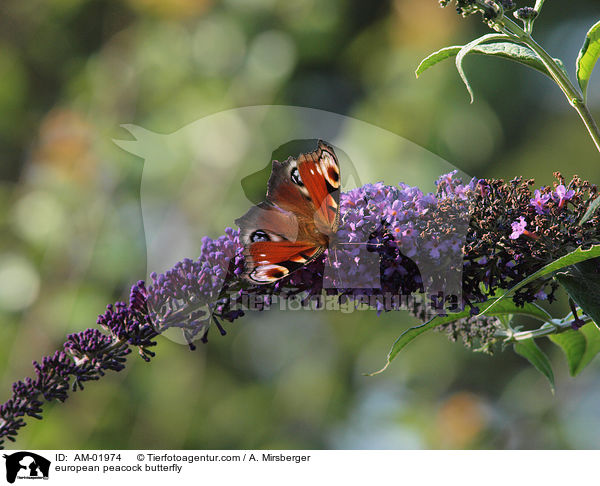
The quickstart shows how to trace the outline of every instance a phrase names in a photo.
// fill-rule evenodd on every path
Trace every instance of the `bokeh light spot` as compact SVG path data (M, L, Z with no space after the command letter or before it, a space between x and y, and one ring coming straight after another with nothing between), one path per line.
M21 256L9 254L0 255L0 308L10 311L20 311L26 308L37 298L40 285L40 279L38 274L32 264L27 260Z
M65 217L63 209L59 202L51 194L40 191L34 191L26 194L17 201L13 208L12 221L18 232L26 239L35 243L40 243L49 240L56 242L58 236L62 234L65 226Z

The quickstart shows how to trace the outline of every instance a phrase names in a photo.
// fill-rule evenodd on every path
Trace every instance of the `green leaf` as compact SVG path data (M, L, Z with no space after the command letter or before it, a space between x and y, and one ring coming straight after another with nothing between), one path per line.
M554 376L549 358L547 356L537 345L532 338L515 343L514 348L515 352L526 359L541 373L548 379L551 388L553 394L555 390Z
M550 77L550 75L544 64L534 51L528 47L510 42L497 42L474 46L469 53L498 57L515 61L534 69ZM438 63L446 59L456 56L464 46L451 46L442 49L431 54L422 61L415 72L417 78L426 70ZM564 70L563 63L558 58L554 61Z
M556 274L555 278L565 289L571 298L582 310L586 314L593 319L596 324L600 324L600 276L595 272L595 268L588 272L586 267L580 265L570 266L566 272L560 272Z
M480 44L492 41L509 40L510 38L504 35L496 34L486 34L474 40L462 47L456 56L455 62L457 70L469 93L471 104L474 100L474 94L462 65L466 55L471 52L473 48Z
M563 350L565 354L569 368L570 375L575 376L585 353L587 346L585 335L579 331L569 330L558 334L550 335L549 339Z
M453 322L460 319L472 317L470 308L465 310L457 313L448 314L447 316L437 316L425 323L411 328L402 333L394 343L388 354L386 363L384 367L378 371L368 374L369 377L380 373L384 371L403 348L420 335L436 327ZM514 314L526 315L545 322L552 320L552 316L540 307L534 304L526 304L522 307L518 307L511 301L507 300L496 306L494 311L488 315L497 317ZM487 308L493 304L497 299L491 299L476 305L480 308Z
M593 70L600 55L600 20L588 31L586 38L577 58L577 70L576 72L579 85L580 86L585 100L587 96L587 86Z
M463 46L449 46L432 53L421 61L415 72L417 78L425 71L431 67L448 58L455 57L460 50Z
M479 314L480 316L486 314L495 306L504 301L507 297L512 295L518 290L528 284L540 278L558 271L566 267L600 256L600 245L596 245L587 250L577 249L547 265L533 274L521 281L510 289L483 311Z
M586 342L586 350L573 374L574 377L581 372L593 359L600 351L600 329L593 323L588 323L581 328L578 332L585 336Z
M600 206L600 196L597 196L591 203L586 212L578 224L581 226L581 225L585 224L588 220L592 218Z
M567 271L557 273L555 278L566 290L569 295L579 306L581 310L595 321L586 325L579 331L569 331L550 337L551 340L561 346L567 355L571 375L575 377L600 351L600 330L595 323L600 322L600 276L597 271L597 260L587 260L567 268ZM581 349L581 341L585 345Z

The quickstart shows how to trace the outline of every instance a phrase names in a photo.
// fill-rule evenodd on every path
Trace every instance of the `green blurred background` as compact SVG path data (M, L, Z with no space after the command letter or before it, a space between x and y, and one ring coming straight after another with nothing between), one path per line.
M445 45L464 43L487 30L474 18L462 21L451 8L440 9L435 0L360 1L272 0L53 0L6 1L0 16L0 365L0 402L8 398L11 382L32 373L31 361L56 350L66 334L92 326L106 304L126 297L129 286L146 274L145 243L139 197L142 162L111 142L129 136L119 125L130 122L166 134L202 117L225 109L258 104L287 104L323 109L354 117L404 136L476 177L535 177L540 184L551 183L553 170L599 182L599 157L574 111L548 79L509 62L478 57L465 61L477 96L472 106L451 61L415 79L414 70L422 57ZM558 392L553 396L543 378L510 351L491 357L473 353L436 332L413 342L384 374L368 378L362 374L380 368L393 339L414 321L403 313L284 313L273 311L246 317L229 326L226 338L215 336L195 352L162 338L150 366L133 357L125 371L111 374L60 404L47 405L44 421L30 420L19 436L16 448L591 448L600 446L600 361L593 363L576 379L570 378L559 350L546 346L555 364ZM536 37L571 69L586 31L600 16L597 0L570 2L547 0ZM600 74L590 84L590 108L600 116Z

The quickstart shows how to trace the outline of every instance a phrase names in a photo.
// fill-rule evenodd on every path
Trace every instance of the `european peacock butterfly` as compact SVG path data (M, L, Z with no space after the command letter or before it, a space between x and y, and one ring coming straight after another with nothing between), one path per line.
M317 149L309 153L301 154L296 158L290 157L285 162L273 161L271 174L268 183L266 200L253 207L243 216L235 221L241 230L240 236L245 248L246 269L243 276L251 282L257 284L273 283L314 260L329 246L330 240L338 229L339 213L340 167L333 148L319 140Z

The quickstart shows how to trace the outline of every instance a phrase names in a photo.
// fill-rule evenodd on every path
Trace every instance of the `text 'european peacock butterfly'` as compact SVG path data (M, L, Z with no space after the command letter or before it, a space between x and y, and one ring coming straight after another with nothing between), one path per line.
M338 228L339 216L340 168L333 148L319 140L317 149L309 153L301 154L296 158L290 157L285 162L273 161L265 201L253 207L243 216L235 221L241 230L240 236L245 248L244 252L246 263L244 277L251 282L257 284L267 284L275 282L316 259L329 245Z

